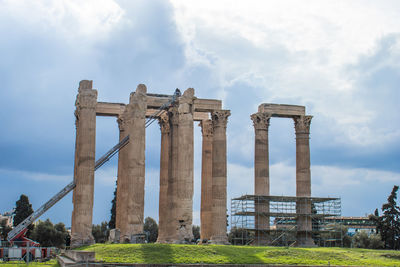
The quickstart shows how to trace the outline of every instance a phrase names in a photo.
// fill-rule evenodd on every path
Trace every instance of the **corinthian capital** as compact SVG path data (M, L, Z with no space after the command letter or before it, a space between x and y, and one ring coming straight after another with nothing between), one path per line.
M296 134L299 133L304 133L309 134L310 130L310 128L311 120L313 116L300 116L298 117L294 117L295 128Z
M88 80L82 80L79 84L78 94L76 100L75 105L78 111L81 108L95 108L97 103L97 91L93 89L92 90L92 86L93 82Z
M201 125L201 129L203 137L209 137L213 136L213 132L212 121L210 120L202 120L199 125L200 127Z
M251 115L251 120L252 118L254 128L257 130L268 130L268 129L270 122L271 114L267 113L258 112Z
M170 131L169 117L167 112L163 112L159 118L158 117L158 122L160 126L161 132L162 133L169 133Z
M120 132L124 131L126 127L126 122L123 116L124 115L120 115L119 117L118 115L117 121L119 129Z
M228 119L229 116L231 115L230 110L219 110L211 112L211 115L213 128L218 127L222 127L226 128Z
M75 105L76 105L77 109L82 108L89 108L93 109L96 108L97 102L97 91L95 90L89 89L91 90L85 90L78 93Z

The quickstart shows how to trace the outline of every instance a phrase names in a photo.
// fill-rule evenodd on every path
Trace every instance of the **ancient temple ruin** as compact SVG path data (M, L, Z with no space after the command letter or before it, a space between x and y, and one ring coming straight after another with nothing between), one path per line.
M193 168L193 139L194 121L199 121L203 136L202 150L201 215L201 238L219 244L227 243L226 227L227 195L226 127L230 111L222 109L222 102L218 100L196 98L194 89L189 88L170 106L157 116L161 131L160 168L159 225L158 243L182 243L192 240ZM84 80L80 82L76 103L76 137L74 179L76 186L73 194L72 233L71 246L77 246L95 243L91 233L94 189L96 122L96 116L111 116L117 118L120 133L119 137L120 141L129 136L129 141L119 152L118 167L116 225L120 232L120 242L133 242L132 237L143 232L145 181L145 130L146 118L153 116L158 109L171 100L172 95L149 94L144 84L138 85L136 91L131 93L128 104L97 102L97 91L92 88L92 81Z

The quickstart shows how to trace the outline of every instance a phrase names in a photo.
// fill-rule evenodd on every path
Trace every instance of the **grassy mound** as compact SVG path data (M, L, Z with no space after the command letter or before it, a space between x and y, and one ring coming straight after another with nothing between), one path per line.
M206 245L180 245L158 244L97 244L90 246L81 248L81 250L96 251L96 260L112 263L174 263L176 264L183 263L230 264L278 264L301 265L347 265L370 266L400 266L400 251L359 249L335 248L296 248L274 247L232 246Z

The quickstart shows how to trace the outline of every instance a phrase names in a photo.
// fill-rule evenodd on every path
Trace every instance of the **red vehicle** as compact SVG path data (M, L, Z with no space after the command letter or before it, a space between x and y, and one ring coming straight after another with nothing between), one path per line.
M39 243L30 239L25 236L27 229L26 229L9 242L1 242L0 251L0 257L3 261L18 260L23 260L29 262L36 260L44 260L49 258L51 253L52 248L40 247Z

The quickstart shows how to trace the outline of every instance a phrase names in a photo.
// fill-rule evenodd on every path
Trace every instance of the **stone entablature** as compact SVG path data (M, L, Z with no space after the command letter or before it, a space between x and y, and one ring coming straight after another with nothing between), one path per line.
M305 107L303 106L294 105L280 104L264 103L260 105L259 104L258 111L260 113L264 113L271 114L272 117L281 117L292 118L298 116L304 116L305 114Z
M157 117L161 130L159 228L159 243L184 243L192 240L193 170L193 121L200 121L203 137L201 221L202 238L217 244L227 243L226 227L226 132L227 120L230 114L230 110L222 110L222 102L219 100L195 98L194 89L189 88L179 97L175 103ZM76 142L74 178L76 185L73 198L74 210L72 216L72 247L94 243L91 231L92 223L95 153L95 127L96 116L109 116L116 117L120 133L120 141L129 135L129 143L119 151L118 166L116 224L120 234L120 242L133 242L138 234L143 234L145 169L145 119L154 115L159 108L170 101L172 96L148 93L145 85L138 85L136 91L130 94L129 104L117 103L97 102L97 91L92 88L92 81L85 80L80 82L76 105Z

